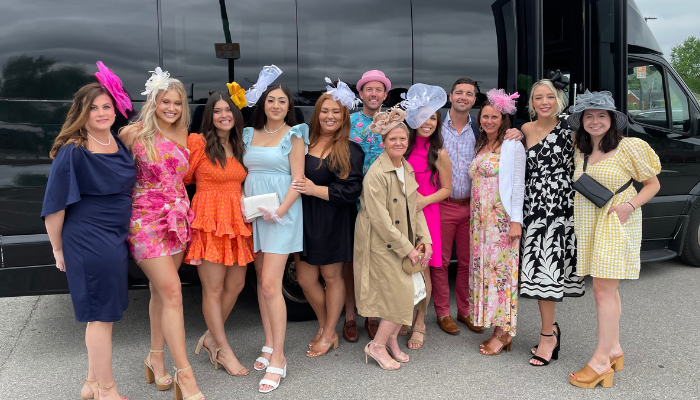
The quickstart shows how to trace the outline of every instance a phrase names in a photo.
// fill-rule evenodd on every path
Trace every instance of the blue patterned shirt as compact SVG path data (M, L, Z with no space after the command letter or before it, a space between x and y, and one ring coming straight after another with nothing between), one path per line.
M475 156L475 144L476 140L472 126L472 119L470 115L468 122L460 133L453 127L449 111L445 115L442 128L442 132L444 139L444 147L450 159L452 166L452 191L450 197L457 199L465 199L471 197L471 180L468 175L468 169Z
M363 167L363 175L365 175L372 164L382 152L384 148L381 135L372 133L369 130L369 126L372 122L374 118L366 116L362 110L361 110L352 114L350 120L351 128L350 139L360 145L365 155Z

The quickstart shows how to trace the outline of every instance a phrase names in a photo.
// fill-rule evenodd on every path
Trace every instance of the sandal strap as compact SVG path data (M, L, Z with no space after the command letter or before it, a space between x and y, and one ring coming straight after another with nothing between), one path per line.
M426 332L425 327L426 326L421 327L417 326L413 326L412 330L415 332L425 335Z
M187 370L191 369L191 364L189 365L185 368L181 369L177 369L179 368L175 367L175 373L177 374L181 372L183 372Z
M258 357L256 360L256 362L260 362L262 364L266 367L270 366L269 365L269 360L268 360L263 357Z
M164 350L158 350L150 349L150 353L164 353Z
M114 380L110 386L104 386L98 383L97 387L106 390L108 390L114 387L116 383Z
M540 333L541 336L550 337L552 337L557 336L553 333L554 334L546 334Z
M265 353L269 354L273 354L273 348L265 346L262 347L262 352Z
M373 339L370 343L374 345L376 347L384 348L387 346L382 344L376 343Z
M285 372L283 368L281 368L269 366L269 367L266 368L266 373L269 373L278 375L282 376Z
M259 382L259 386L266 385L270 386L276 389L279 385L279 382L276 382L269 379L263 379Z
M542 366L545 366L549 364L551 360L546 360L543 358L535 355L530 359L538 361L542 363ZM533 364L530 365L538 366L539 365Z

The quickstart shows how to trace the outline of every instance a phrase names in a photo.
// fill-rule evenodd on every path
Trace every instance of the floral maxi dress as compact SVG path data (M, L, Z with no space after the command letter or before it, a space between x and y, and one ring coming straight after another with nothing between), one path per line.
M499 326L512 336L516 334L519 262L519 242L509 240L510 220L501 202L499 191L499 153L492 153L477 155L469 167L468 174L472 181L470 213L471 240L470 271L470 318L474 325L486 327Z

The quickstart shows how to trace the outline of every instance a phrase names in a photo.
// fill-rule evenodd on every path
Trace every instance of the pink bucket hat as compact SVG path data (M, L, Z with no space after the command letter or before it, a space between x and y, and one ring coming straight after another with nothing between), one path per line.
M377 81L383 83L387 92L389 92L391 88L391 83L389 79L385 75L382 71L376 70L371 70L364 73L361 78L357 83L356 87L358 91L361 91L364 84L368 82Z

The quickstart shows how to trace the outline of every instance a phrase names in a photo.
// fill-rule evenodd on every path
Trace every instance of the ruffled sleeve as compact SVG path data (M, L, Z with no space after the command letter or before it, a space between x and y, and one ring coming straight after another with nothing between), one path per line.
M254 128L252 127L245 127L243 131L243 141L245 146L249 146L251 142L253 137Z
M621 160L623 168L627 170L629 174L635 181L642 182L659 174L661 169L660 161L658 156L650 146L644 140L637 138L624 138L617 149L622 152Z
M341 206L356 203L362 191L363 172L364 154L359 144L349 141L350 159L350 173L345 179L341 179L335 172L335 181L328 186L329 201L333 204Z
M291 143L291 139L292 135L303 139L305 150L304 154L308 154L309 136L308 124L303 123L298 125L291 127L285 135L280 142L278 146L282 149L283 155L287 156L290 152L292 147ZM245 130L244 132L244 142L245 140Z
M68 205L75 203L81 200L80 191L76 174L76 170L75 164L82 155L80 149L72 143L68 143L59 150L51 166L41 213L42 220L46 216L66 209Z
M189 168L187 173L183 180L184 184L187 185L195 183L195 171L207 157L205 152L206 142L202 135L195 133L191 133L187 139L187 147L190 151L189 160Z

